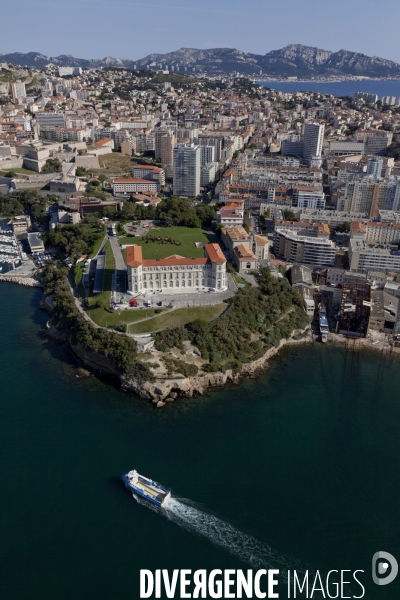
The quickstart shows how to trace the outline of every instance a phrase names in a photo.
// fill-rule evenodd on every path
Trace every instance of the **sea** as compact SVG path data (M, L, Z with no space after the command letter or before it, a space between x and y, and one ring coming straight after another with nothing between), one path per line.
M400 80L371 80L354 81L322 82L298 81L259 81L258 83L274 90L289 93L293 93L301 91L318 92L324 94L331 94L337 96L353 96L357 92L365 92L371 94L376 94L381 98L384 96L395 96L398 100L400 97Z
M261 376L196 399L181 399L161 409L140 398L122 392L110 382L79 376L76 362L65 346L57 345L40 334L48 318L38 307L42 292L2 282L0 289L0 320L1 342L0 365L0 599L5 600L136 600L139 596L139 569L279 569L282 576L288 570L326 573L333 570L356 571L365 588L364 599L395 600L400 594L399 578L388 586L375 586L371 576L372 556L379 551L389 552L400 561L400 443L400 364L398 355L327 344L313 344L283 350ZM153 510L137 501L124 487L120 475L133 468L172 489L172 499L168 510ZM360 597L361 588L351 582L345 590ZM283 577L278 587L281 598L289 598Z

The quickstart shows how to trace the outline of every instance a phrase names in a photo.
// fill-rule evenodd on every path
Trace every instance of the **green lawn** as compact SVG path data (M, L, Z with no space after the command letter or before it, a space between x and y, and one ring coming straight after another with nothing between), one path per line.
M208 243L208 238L206 233L200 228L177 227L161 227L158 229L153 229L147 234L145 238L135 237L123 237L118 240L121 245L131 245L135 244L143 247L143 258L147 259L164 258L176 254L189 258L194 257L204 257L204 249L195 247L195 242L201 242ZM154 237L169 237L177 241L182 242L180 246L170 243L150 242L146 243L146 238L151 236Z
M121 309L109 312L103 308L88 308L87 313L95 323L103 327L112 327L121 322L128 323L133 323L144 318L153 317L155 313L155 309L132 309L124 310L121 305Z
M219 316L228 306L224 303L212 306L186 308L178 309L167 314L156 317L148 321L131 325L129 329L130 333L137 333L135 334L155 332L162 330L168 327L175 327L182 326L196 319L201 319L208 322Z
M233 273L233 277L237 284L243 284L250 288L251 284L242 278L239 274L235 273L234 275Z

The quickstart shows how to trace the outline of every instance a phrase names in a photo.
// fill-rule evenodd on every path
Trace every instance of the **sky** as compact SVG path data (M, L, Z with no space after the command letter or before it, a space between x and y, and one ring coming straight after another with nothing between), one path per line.
M334 51L345 49L400 62L400 48L398 33L400 18L400 0L388 0L378 3L374 0L150 0L34 0L14 0L3 4L1 11L2 30L0 38L0 53L36 51L50 56L69 54L79 58L102 58L109 56L137 60L151 53L166 53L183 47L198 48L228 47L259 54L264 54L292 43L297 43Z

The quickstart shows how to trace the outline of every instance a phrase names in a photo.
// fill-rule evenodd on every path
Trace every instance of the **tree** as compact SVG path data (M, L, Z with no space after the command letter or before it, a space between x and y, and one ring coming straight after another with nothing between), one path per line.
M294 212L289 209L286 209L284 212L284 219L287 221L295 221L296 217Z
M43 173L61 172L62 168L61 162L56 158L54 159L50 158L46 160L46 162L41 171Z

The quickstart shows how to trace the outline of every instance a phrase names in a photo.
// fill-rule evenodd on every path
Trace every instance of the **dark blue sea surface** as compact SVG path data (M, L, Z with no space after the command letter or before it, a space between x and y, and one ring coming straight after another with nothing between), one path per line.
M275 90L289 93L293 93L303 91L317 92L325 94L331 94L337 96L352 96L357 92L364 92L372 94L376 94L381 98L384 96L394 96L398 99L400 96L400 80L365 80L361 81L320 82L276 81L259 81L259 83Z
M395 600L400 594L399 583L378 587L371 582L371 556L382 549L400 558L400 441L400 362L396 356L319 344L283 351L261 378L197 399L181 400L161 410L96 378L78 379L74 361L65 347L52 344L38 334L48 317L38 309L41 292L1 283L0 292L0 478L0 600L134 600L139 598L139 569L256 569L274 566L280 569L365 570L360 578L367 590L365 598ZM151 510L135 501L122 484L120 475L133 468L172 489L173 500L168 511ZM360 586L349 586L355 595L360 595ZM287 598L284 586L280 586L280 598Z

